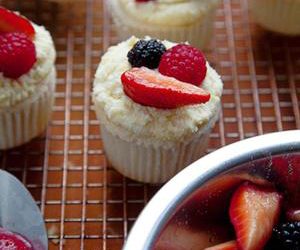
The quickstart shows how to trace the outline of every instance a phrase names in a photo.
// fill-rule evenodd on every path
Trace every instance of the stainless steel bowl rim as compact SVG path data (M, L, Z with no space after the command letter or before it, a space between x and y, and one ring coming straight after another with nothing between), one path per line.
M140 250L151 249L160 232L175 209L185 198L203 184L214 176L226 171L236 166L255 160L276 155L300 151L300 130L291 130L289 131L272 133L259 136L237 142L217 150L203 157L192 164L179 173L163 186L150 201L139 216L130 233L122 250Z

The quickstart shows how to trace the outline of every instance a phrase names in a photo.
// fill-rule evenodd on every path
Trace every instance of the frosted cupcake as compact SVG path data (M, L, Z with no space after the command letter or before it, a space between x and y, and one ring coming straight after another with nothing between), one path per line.
M48 31L43 27L33 24L23 17L0 7L0 149L6 149L21 145L29 141L43 132L47 126L51 110L53 105L56 76L56 72L54 64L55 58L55 51L52 39Z
M300 1L298 0L250 0L249 3L251 11L256 22L257 22L262 26L267 29L272 31L288 35L300 35L300 18L299 20L300 12Z
M138 37L143 37L146 35L163 40L168 39L177 42L183 42L187 41L191 44L198 47L203 48L207 45L212 35L213 29L213 22L216 10L219 0L106 0L113 17L120 40L127 39L129 36L134 35Z
M139 181L151 183L161 183L167 181L179 171L201 156L206 150L210 132L218 118L223 85L219 75L207 63L201 51L189 45L172 43L167 41L162 42L148 38L140 40L134 36L129 39L111 48L103 57L96 73L93 92L93 99L97 116L100 122L101 132L107 158L113 167L126 176Z

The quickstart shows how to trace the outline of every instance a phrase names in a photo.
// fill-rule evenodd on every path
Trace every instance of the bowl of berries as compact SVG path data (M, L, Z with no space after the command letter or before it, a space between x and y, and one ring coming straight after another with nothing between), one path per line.
M18 179L9 173L3 170L0 170L0 250L44 250L48 249L48 243L46 227L41 213L36 203L30 193Z
M300 250L300 130L294 130L263 135L244 140L224 147L200 159L179 173L160 189L144 209L131 230L123 249L128 250L132 249L139 250L145 249L164 250L266 250Z

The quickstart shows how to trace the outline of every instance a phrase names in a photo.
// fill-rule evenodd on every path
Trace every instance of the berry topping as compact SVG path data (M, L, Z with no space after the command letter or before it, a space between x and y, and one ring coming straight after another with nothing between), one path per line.
M13 233L3 229L0 229L0 249L7 250L31 250L33 249L30 243L22 237L20 235L14 234Z
M167 50L163 55L160 62L159 67L159 72L167 76L174 77L179 80L199 86L205 78L207 70L206 64L206 60L202 52L196 48L189 45L183 44L179 44Z
M144 66L153 69L158 67L161 57L164 53L166 51L166 47L160 42L156 40L152 39L150 40L139 40L130 51L129 51L127 56L129 61L133 68L134 67L140 67Z
M3 33L16 32L25 33L28 37L33 38L35 31L32 25L28 19L17 14L2 7L0 7L0 34Z
M28 72L36 61L36 54L35 47L33 43L25 34L21 33L7 33L0 35L0 72L2 72L5 77L16 79L22 75Z
M291 222L287 223L281 224L274 228L273 231L272 241L272 245L277 246L278 249L285 250L299 250L300 248L300 222Z
M210 94L202 88L197 87L190 84L179 81L174 78L161 75L161 74L155 71L143 67L141 68L133 68L130 70L123 73L121 77L122 82L124 91L132 100L142 105L154 107L159 108L163 108L167 109L171 108L175 108L186 105L198 104L207 102L210 98Z
M147 2L152 1L154 0L136 0L136 2Z
M224 243L211 247L203 249L205 250L238 250L238 247L236 241L230 241L228 242Z
M272 230L278 219L280 211L281 201L281 195L272 189L261 188L252 184L244 183L234 192L230 205L230 218L235 230L239 249L246 250L262 250L272 235Z

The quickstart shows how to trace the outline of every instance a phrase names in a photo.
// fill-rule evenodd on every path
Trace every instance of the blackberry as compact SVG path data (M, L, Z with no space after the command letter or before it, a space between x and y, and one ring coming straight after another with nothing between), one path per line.
M152 40L139 40L134 46L128 53L127 56L129 61L133 68L134 67L140 67L144 66L151 69L157 68L160 62L162 56L166 50L166 48L161 42L154 39L150 39Z
M271 240L273 246L277 245L278 249L287 250L300 250L300 222L287 222L289 223L284 223L279 225L273 229L273 234Z

